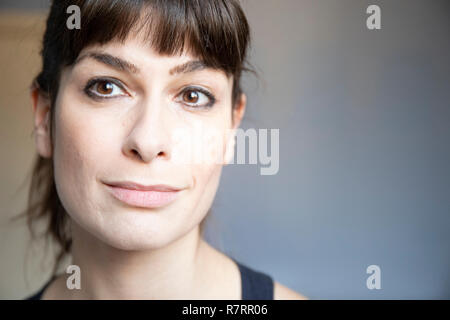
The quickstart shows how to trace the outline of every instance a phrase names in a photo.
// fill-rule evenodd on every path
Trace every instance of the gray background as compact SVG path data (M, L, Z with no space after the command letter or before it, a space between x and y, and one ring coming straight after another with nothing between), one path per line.
M294 0L288 1L248 0L242 2L254 34L250 60L260 73L260 82L251 76L244 78L250 102L243 128L280 128L280 170L276 176L260 176L258 165L232 165L225 168L207 235L214 245L252 267L271 274L276 280L313 299L450 299L450 61L450 1L401 0L392 1ZM366 7L374 3L381 7L381 30L367 30L366 25ZM373 264L381 267L381 290L368 290L366 286L366 267ZM0 8L31 9L45 8L47 1L3 1ZM7 254L0 252L1 260ZM7 288L1 288L5 297Z

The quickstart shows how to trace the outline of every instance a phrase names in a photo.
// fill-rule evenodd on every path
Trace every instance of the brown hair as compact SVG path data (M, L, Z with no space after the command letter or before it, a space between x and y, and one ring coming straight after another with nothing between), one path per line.
M43 65L42 70L33 81L33 86L50 99L50 134L53 145L53 134L54 109L62 69L74 63L82 49L92 44L102 44L112 41L124 41L131 32L142 32L155 51L162 55L173 55L181 53L186 49L195 56L201 59L209 66L223 71L229 76L233 76L232 109L236 106L241 94L240 80L242 71L254 72L245 66L247 52L250 40L250 32L247 20L238 0L85 0L53 0L46 24L41 53ZM28 206L24 213L33 239L36 235L33 231L36 221L46 219L44 236L55 239L60 248L53 270L54 275L63 257L70 252L72 241L67 228L67 214L58 196L54 179L53 160L37 155L32 170L28 201ZM80 8L81 20L81 28L69 30L66 26L66 21L69 16L66 11L70 5L76 5ZM204 219L199 227L203 233Z

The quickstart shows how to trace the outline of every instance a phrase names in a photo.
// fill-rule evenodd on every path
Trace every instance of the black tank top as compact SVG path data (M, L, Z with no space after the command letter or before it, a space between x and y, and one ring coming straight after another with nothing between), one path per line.
M240 272L241 278L242 300L273 300L274 286L273 278L266 274L255 270L233 259L238 266ZM39 291L32 295L24 299L26 300L40 300L44 291L49 285L54 278L52 277Z

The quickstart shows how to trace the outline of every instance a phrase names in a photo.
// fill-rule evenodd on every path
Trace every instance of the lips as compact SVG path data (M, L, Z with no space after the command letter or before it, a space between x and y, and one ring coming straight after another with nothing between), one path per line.
M165 206L174 201L181 189L173 186L159 184L157 185L144 185L133 182L125 181L121 182L109 182L105 184L110 192L115 198L128 205L146 208L157 208Z

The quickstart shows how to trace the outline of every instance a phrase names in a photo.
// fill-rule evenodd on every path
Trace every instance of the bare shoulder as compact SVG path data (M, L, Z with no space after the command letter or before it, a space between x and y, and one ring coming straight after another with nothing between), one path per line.
M274 300L309 300L309 298L275 281L274 282Z

